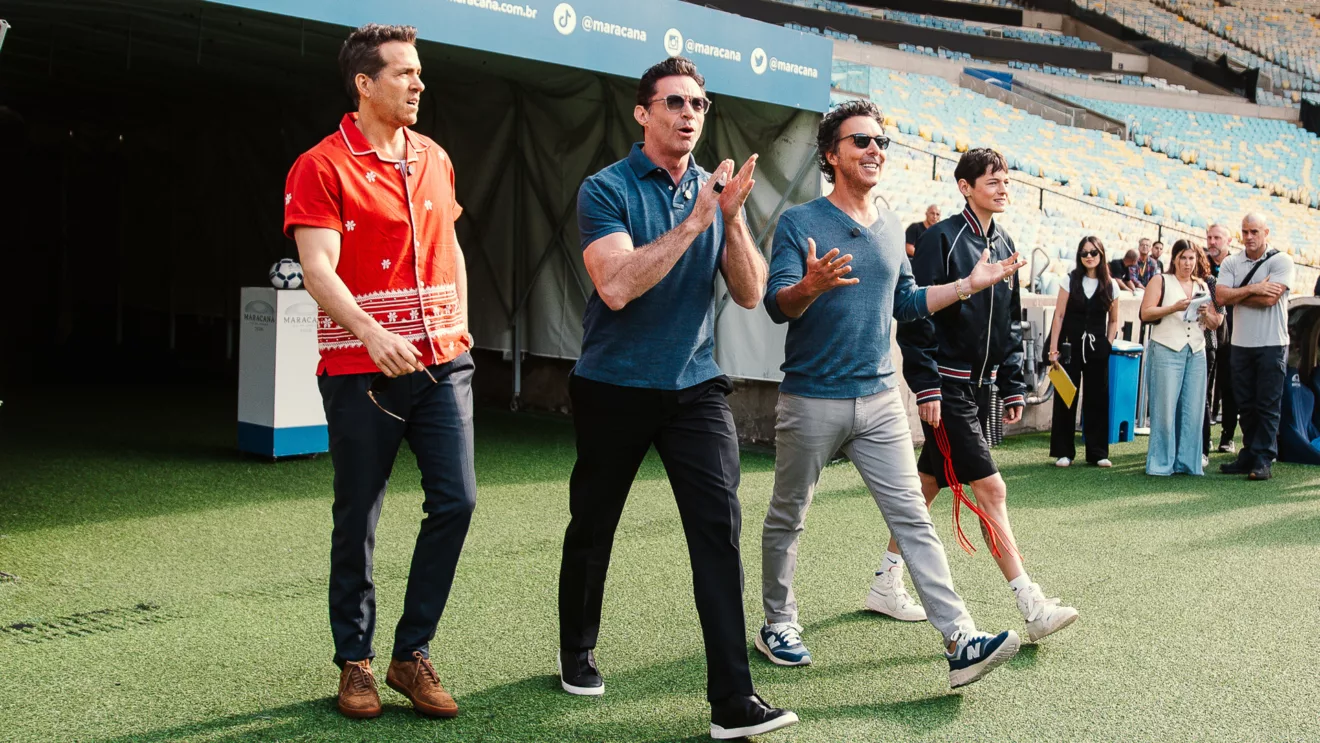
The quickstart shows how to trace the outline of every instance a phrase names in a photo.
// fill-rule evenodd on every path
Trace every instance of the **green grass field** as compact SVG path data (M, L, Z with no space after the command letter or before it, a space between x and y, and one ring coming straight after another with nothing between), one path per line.
M0 417L0 570L19 577L0 582L0 741L663 741L707 739L704 667L686 549L662 468L654 456L644 465L617 536L598 657L609 688L605 698L575 698L560 692L554 674L556 585L573 449L568 421L483 410L477 421L478 507L452 596L431 653L463 712L453 721L424 720L380 680L386 714L373 721L345 721L333 709L336 680L325 607L332 471L328 457L270 464L233 453L233 399L205 389L130 389L43 390L7 401ZM1013 523L1033 577L1082 611L1079 624L1034 646L978 684L950 693L938 635L928 624L903 625L859 610L888 535L877 509L850 464L832 465L824 474L801 546L797 591L814 666L782 669L753 652L752 670L761 695L800 714L801 725L762 738L767 741L1319 741L1311 642L1320 632L1320 470L1280 464L1268 484L1223 477L1156 479L1143 475L1144 440L1115 447L1113 470L1053 468L1042 435L1008 441L996 454L1008 482ZM407 451L400 455L378 533L379 655L387 658L422 503L415 465ZM968 556L954 547L948 496L936 503L935 519L951 559L955 583L982 629L1023 628L1008 590L985 549ZM744 553L749 634L760 621L760 529L773 479L773 458L747 453L743 459Z

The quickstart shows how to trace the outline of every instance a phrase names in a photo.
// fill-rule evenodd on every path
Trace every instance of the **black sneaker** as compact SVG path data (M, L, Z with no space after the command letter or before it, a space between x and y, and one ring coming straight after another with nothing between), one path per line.
M1247 474L1251 469L1239 460L1226 463L1220 465L1220 470L1222 474L1236 475Z
M1248 474L1248 479L1254 481L1261 481L1268 480L1272 477L1271 465L1267 462L1253 469Z
M734 739L763 734L789 726L799 721L797 715L790 711L770 707L757 694L749 696L734 696L712 704L712 710L710 734L713 739L720 740Z
M558 653L557 666L562 688L570 694L588 696L598 696L604 694L604 684L595 662L593 650L572 651L562 650Z

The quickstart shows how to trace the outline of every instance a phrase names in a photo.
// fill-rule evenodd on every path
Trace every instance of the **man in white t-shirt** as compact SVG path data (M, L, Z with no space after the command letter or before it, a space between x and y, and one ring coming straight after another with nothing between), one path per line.
M1268 249L1269 229L1263 217L1255 213L1245 216L1242 223L1243 251L1227 258L1220 267L1216 296L1221 305L1232 307L1233 325L1230 340L1233 390L1243 434L1243 443L1236 461L1220 466L1224 474L1246 474L1250 480L1268 480L1271 476L1271 464L1277 453L1277 438L1281 414L1281 399L1286 376L1286 359L1289 342L1288 323L1288 296L1294 276L1294 263L1286 253Z

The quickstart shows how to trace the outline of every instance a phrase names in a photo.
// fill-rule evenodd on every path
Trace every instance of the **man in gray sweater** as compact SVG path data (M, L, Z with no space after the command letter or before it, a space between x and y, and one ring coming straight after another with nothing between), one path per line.
M870 101L851 101L834 108L821 123L818 138L819 166L835 189L830 195L786 211L777 225L765 307L774 321L789 324L777 414L775 487L763 531L763 594L766 622L755 639L757 648L778 665L807 665L812 659L802 639L792 584L799 536L822 468L841 447L860 472L911 567L912 580L931 614L930 620L944 637L952 688L972 683L1017 652L1020 640L1012 630L994 636L977 630L951 583L947 559L922 496L909 427L890 355L892 319L909 320L937 311L997 283L1025 264L1017 254L999 263L981 262L969 276L941 286L917 288L904 249L900 220L891 212L878 210L869 196L881 173L889 140L883 134L881 113ZM917 606L867 599L868 608L911 620L927 619ZM882 567L876 581L892 577ZM903 557L889 554L887 561L903 562Z

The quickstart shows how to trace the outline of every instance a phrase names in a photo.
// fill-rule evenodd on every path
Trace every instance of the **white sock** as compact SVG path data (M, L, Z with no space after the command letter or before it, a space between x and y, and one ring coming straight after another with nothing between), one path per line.
M1029 587L1032 583L1032 582L1028 574L1024 573L1015 579L1009 582L1009 586L1015 594L1025 588Z
M880 569L876 574L879 575L891 570L897 569L901 571L904 565L904 561L901 555L886 550L885 556Z

